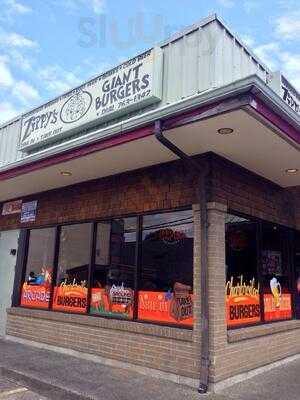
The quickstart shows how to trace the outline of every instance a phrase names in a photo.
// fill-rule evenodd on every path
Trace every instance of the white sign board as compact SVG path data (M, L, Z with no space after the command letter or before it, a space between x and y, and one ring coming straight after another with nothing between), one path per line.
M296 90L287 80L284 76L282 76L280 72L276 72L271 75L270 79L269 84L278 95L298 114L300 114L300 96L298 92Z
M161 100L162 82L162 52L161 48L155 48L122 64L77 88L29 113L22 118L22 123L19 150L29 150L49 142L62 139L78 131L106 121Z
M37 204L39 202L35 201L31 201L31 202L24 203L22 204L21 217L21 223L24 223L33 222L36 220Z

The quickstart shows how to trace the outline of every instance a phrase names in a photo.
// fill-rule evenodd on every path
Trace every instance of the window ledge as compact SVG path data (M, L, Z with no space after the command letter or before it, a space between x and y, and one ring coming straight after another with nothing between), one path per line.
M248 339L252 339L268 335L270 335L296 329L300 329L300 320L292 320L286 321L276 322L258 326L244 328L228 331L227 335L229 343L234 343Z
M63 313L59 312L18 307L13 307L6 310L8 314L16 316L34 318L65 323L95 327L103 329L110 329L123 331L152 336L162 337L172 339L184 341L193 341L193 331L174 327L163 326L133 321L126 321L113 319L103 318L96 316Z

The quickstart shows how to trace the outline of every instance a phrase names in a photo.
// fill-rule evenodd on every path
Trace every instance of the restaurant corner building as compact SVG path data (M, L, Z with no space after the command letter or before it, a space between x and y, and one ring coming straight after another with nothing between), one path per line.
M0 127L0 304L0 333L11 340L70 349L84 356L88 353L111 365L133 368L142 372L200 387L200 391L213 390L233 377L300 354L300 97L296 90L281 73L269 70L217 16L213 15L179 33L167 41Z

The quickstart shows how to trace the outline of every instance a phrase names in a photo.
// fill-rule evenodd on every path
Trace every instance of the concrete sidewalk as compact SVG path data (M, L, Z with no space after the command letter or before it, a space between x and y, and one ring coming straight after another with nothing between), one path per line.
M203 398L210 400L229 400L233 399L246 400L280 400L284 399L295 400L300 400L300 360L265 373L243 383L235 385L219 394L200 396L196 390L170 382L143 375L124 369L114 368L90 361L51 351L9 341L0 340L0 376L27 387L34 392L53 400L85 399L120 400L172 400L187 399L191 400Z

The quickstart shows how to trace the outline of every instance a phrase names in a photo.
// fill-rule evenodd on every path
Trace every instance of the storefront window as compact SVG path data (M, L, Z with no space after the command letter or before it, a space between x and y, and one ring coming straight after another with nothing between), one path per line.
M283 228L263 223L262 226L262 276L264 307L264 317L265 321L288 319L292 318L292 298L290 288L290 276L291 276L288 259L288 245L286 232Z
M252 324L291 319L293 315L291 283L292 279L292 271L289 256L289 233L288 229L262 221L252 221L246 218L228 214L226 220L226 272L227 278L225 290L227 319L228 328ZM298 264L298 278L300 278L300 264L297 254L297 243L296 245L296 272ZM296 284L300 289L300 279Z
M97 233L92 293L90 310L92 313L129 319L133 319L134 299L134 288L136 269L136 251L137 229L137 217L132 218L116 219L111 222L97 224Z
M226 222L226 285L225 290L226 304L227 326L230 327L257 323L261 321L260 292L260 286L258 281L257 266L258 261L257 248L257 224L250 220L233 215L227 215Z
M92 224L87 223L83 224L70 225L61 227L59 255L56 284L54 289L53 306L54 310L74 312L85 313L87 309L88 276L88 272L90 260L92 228Z
M296 315L299 320L300 318L300 233L298 230L295 234L295 272L296 284L295 305Z
M35 229L30 231L28 252L27 259L25 277L21 295L21 305L30 307L41 308L48 308L49 304L52 280L55 242L56 228L46 228L44 229Z
M193 325L193 294L193 215L191 210L187 210L143 216L142 247L142 259L140 272L138 318L141 320L148 320L174 324L189 325Z

